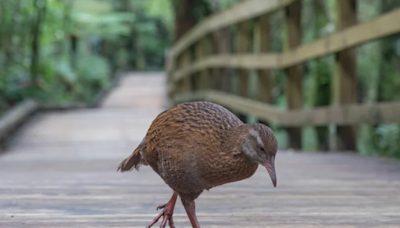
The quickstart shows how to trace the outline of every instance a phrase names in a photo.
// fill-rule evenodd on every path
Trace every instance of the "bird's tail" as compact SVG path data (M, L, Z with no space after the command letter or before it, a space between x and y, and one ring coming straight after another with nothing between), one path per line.
M126 172L124 171L129 171L133 168L134 168L139 171L139 167L143 164L147 165L143 158L141 153L145 148L145 139L143 139L143 140L140 144L135 150L132 154L122 161L119 165L117 171Z

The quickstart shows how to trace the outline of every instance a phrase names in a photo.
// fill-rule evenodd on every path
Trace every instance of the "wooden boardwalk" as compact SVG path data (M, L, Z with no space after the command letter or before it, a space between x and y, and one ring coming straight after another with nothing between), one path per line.
M150 168L144 167L141 171L121 174L116 172L117 164L135 148L142 138L151 122L162 109L161 106L165 104L165 94L164 77L160 74L132 74L124 77L120 84L104 102L102 108L94 109L44 113L38 115L19 133L6 153L0 155L0 228L27 227L31 228L96 227L145 227L156 214L156 206L167 202L172 192ZM197 212L202 227L252 227L308 228L325 227L385 227L400 227L400 163L392 160L333 153L327 154L279 152L277 160L278 187L274 189L266 171L260 167L256 174L250 179L216 188L204 193L197 201ZM175 216L176 227L190 227L182 206L178 200Z

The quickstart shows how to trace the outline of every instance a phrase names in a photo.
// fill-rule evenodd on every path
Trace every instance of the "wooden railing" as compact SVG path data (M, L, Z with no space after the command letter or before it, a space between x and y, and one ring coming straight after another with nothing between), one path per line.
M287 129L289 147L301 150L301 127L310 126L337 125L336 137L337 141L336 150L356 150L356 131L355 126L359 124L400 123L400 102L392 102L368 104L357 104L357 87L355 47L366 42L392 35L400 32L400 9L395 9L372 20L361 24L357 24L356 0L336 0L337 32L310 43L301 45L301 0L246 0L230 9L211 17L200 23L175 44L169 56L168 70L170 96L176 102L207 100L221 104L242 115L252 115L264 121L277 124ZM303 73L302 64L309 60L330 54L336 54L336 71L334 76L333 101L332 106L303 110L302 77ZM288 108L284 111L271 105L271 87L270 69L285 69L287 77L286 95ZM285 42L285 53L270 53L271 34L270 27L270 14L278 10L284 10L285 20L284 27L287 38ZM256 70L258 82L257 98L249 98L249 73L252 69ZM229 28L233 32L235 42L232 46L228 40L218 40L218 33ZM227 76L238 78L237 89L226 80L226 69L235 69L235 73Z

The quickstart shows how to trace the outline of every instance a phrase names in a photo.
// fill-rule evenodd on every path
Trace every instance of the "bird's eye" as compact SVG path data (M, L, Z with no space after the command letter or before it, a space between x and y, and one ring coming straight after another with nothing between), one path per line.
M259 149L264 152L265 152L265 149L263 147L259 147Z

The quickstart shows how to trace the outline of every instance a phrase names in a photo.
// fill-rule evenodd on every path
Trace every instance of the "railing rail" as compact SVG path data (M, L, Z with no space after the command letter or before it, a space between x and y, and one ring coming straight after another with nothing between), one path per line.
M296 149L301 149L301 126L321 126L333 124L337 125L338 144L336 148L340 150L354 150L356 146L356 131L354 126L360 124L400 123L400 102L391 102L368 104L357 104L357 85L355 48L361 44L400 32L400 7L364 23L357 24L357 0L337 0L337 32L307 44L301 44L301 0L246 0L221 13L212 16L196 26L174 45L170 57L169 72L170 93L175 102L195 100L209 100L226 106L242 115L252 115L262 120L288 128L289 146ZM303 109L302 90L303 62L329 55L336 54L336 68L333 93L334 100L331 106L311 109ZM285 69L287 73L287 110L283 111L271 105L271 87L270 69ZM286 34L285 46L286 50L282 53L270 53L271 34L270 14L278 10L285 10L284 26ZM257 97L249 97L249 70L256 70L258 81ZM234 42L216 39L219 33L225 30L233 31ZM235 85L225 78L236 77L238 81ZM225 45L225 50L218 48ZM229 69L235 69L234 74Z
M335 33L331 35L308 44L303 45L289 52L278 54L265 53L265 54L258 53L232 54L220 54L212 55L205 59L199 60L188 66L175 72L172 77L173 81L178 81L185 77L202 70L209 68L225 67L234 68L272 69L278 69L285 68L316 58L341 51L361 44L376 39L400 32L400 23L392 23L400 20L400 8L390 13L381 16L372 21L357 25L343 31Z

